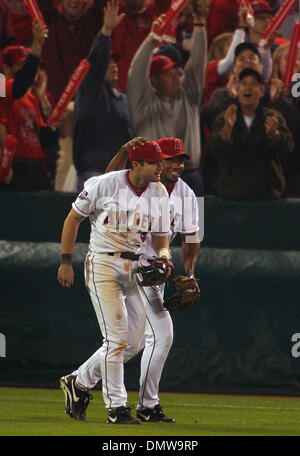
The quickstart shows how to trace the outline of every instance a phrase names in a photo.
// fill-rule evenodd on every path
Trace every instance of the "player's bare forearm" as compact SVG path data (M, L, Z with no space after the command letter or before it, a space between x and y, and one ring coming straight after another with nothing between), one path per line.
M78 228L80 224L85 218L76 213L72 208L64 222L64 224L61 239L61 252L63 255L67 253L72 254L74 247L77 238Z
M166 253L169 252L169 239L167 235L165 236L158 236L152 233L152 244L156 252L157 252L158 256L165 257L169 258L169 254Z
M61 249L62 257L61 264L58 270L57 279L60 284L64 287L70 287L74 282L74 273L72 265L72 255L74 247L76 242L78 230L79 225L85 218L76 213L72 208L64 223L61 239Z
M194 274L195 269L197 261L199 256L200 250L200 242L188 242L193 240L191 237L190 239L186 236L185 236L182 243L182 253L185 272L189 274Z

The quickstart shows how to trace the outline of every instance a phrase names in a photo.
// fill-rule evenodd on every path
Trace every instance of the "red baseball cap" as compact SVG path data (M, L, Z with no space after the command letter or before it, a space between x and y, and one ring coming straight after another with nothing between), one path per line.
M130 149L129 154L129 162L142 160L151 163L157 162L170 157L164 154L161 149L157 142L153 141L149 141L141 145L135 145L135 149Z
M263 13L267 13L272 14L272 10L270 6L266 1L262 0L256 0L252 2L252 6L254 14L255 15Z
M172 59L165 55L160 54L153 57L151 61L150 72L150 76L153 76L166 72L171 69L171 68L180 66L179 62L174 62Z
M20 63L26 60L27 56L31 51L31 49L22 46L16 45L14 46L8 46L3 50L1 54L2 62L5 64L10 66L14 64Z
M169 156L166 158L173 158L179 156L183 156L188 159L190 159L190 156L185 152L183 143L182 139L178 138L172 138L164 137L166 138L161 138L157 141L163 153L164 154Z

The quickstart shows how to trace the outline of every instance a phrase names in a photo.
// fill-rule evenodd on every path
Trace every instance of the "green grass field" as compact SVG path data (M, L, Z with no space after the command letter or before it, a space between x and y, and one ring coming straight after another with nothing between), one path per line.
M1 387L0 392L0 436L154 436L158 437L165 436L300 436L300 398L290 397L239 396L231 395L177 394L160 393L160 401L165 411L176 419L176 423L144 423L140 425L106 425L106 411L103 403L101 391L97 390L92 393L94 397L87 409L87 422L78 422L70 418L64 411L64 395L60 390L9 388ZM136 406L137 398L137 393L129 393L128 405Z

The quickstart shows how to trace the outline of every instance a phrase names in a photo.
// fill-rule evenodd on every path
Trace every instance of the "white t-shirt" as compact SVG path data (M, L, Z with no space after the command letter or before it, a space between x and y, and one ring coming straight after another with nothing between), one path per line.
M170 228L170 207L168 194L164 186L159 182L151 182L141 191L136 190L130 181L128 169L123 171L116 171L88 179L84 184L84 188L72 205L73 208L79 215L90 218L91 228L90 243L89 248L91 253L124 252L131 252L137 254L142 254L144 249L145 233L153 232L157 235L168 235Z
M175 184L169 196L170 200L170 225L169 240L170 245L177 233L186 234L192 234L199 231L199 215L197 199L195 194L191 188L180 178ZM145 248L143 258L149 258L158 257L151 243L151 237L147 234L147 242Z
M244 115L243 117L246 125L248 129L249 131L255 118L255 114L254 116L248 116Z

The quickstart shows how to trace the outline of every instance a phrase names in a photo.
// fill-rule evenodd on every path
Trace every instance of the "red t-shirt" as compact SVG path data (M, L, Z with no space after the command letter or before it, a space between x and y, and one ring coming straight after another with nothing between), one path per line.
M220 34L227 32L234 32L238 25L238 20L239 0L210 0L210 10L207 19L207 26L206 24L208 39L208 44L210 44L214 37Z
M114 31L112 37L112 49L120 54L121 58L118 62L118 86L123 92L127 92L127 85L128 71L132 60L139 47L146 37L150 32L153 19L157 17L168 9L171 2L170 0L162 0L159 2L154 2L138 13L129 13L126 7L120 8L120 12L125 12L126 15L118 26Z
M39 139L39 129L42 127L47 125L43 119L39 104L38 98L34 95L30 93L26 93L22 98L14 101L14 113L13 113L15 125L15 135L17 140L16 157L30 159L39 159L48 160L48 153L41 146Z
M24 0L0 0L0 36L1 38L0 47L3 48L8 45L27 45L29 40L32 38L32 22Z
M205 92L204 103L208 103L212 94L216 89L224 87L227 84L228 80L227 76L219 76L218 73L218 65L220 61L221 60L219 60L211 62L206 65L205 87Z
M12 93L13 79L11 79L6 82L6 97L0 99L0 120L7 125L8 134L14 135L17 140L17 144L15 157L31 159L48 159L48 152L42 149L39 139L39 130L42 126L46 126L40 108L38 98L34 95L28 92L20 99L15 100Z
M51 2L44 0L37 0L41 11L48 26L48 36L43 45L41 58L47 62L47 72L48 78L47 87L56 105L66 87L72 75L82 59L87 57L95 37L100 30L102 19L102 15L104 0L94 0L94 7L90 9L82 16L78 20L72 21L67 20L63 15L58 12Z

